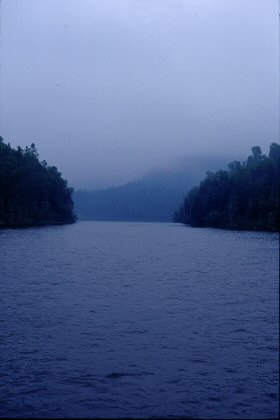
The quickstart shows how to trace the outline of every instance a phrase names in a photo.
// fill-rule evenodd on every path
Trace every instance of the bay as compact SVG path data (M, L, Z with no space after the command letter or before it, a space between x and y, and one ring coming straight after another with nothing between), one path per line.
M278 234L194 228L167 223L79 222L73 225L0 231L1 367L0 391L1 395L0 412L1 417L42 417L147 418L151 417L218 418L275 418L279 413L279 253Z

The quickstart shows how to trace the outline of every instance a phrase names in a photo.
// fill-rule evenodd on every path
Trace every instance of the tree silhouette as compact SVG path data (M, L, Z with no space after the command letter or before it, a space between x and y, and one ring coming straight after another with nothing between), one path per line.
M196 187L189 192L181 207L174 215L174 221L201 227L219 227L237 229L245 229L279 231L280 226L279 215L280 208L279 203L280 159L280 145L273 142L270 146L269 157L264 156L259 145L251 148L252 153L244 163L235 161L228 165L228 171L218 171L214 173L208 172L206 178Z
M54 223L73 223L76 219L73 208L72 194L73 190L67 186L67 182L61 176L57 169L53 166L48 166L46 161L40 162L38 152L34 143L29 147L26 146L24 151L19 145L16 150L11 148L10 144L5 144L2 137L0 137L0 227L10 227L33 226Z

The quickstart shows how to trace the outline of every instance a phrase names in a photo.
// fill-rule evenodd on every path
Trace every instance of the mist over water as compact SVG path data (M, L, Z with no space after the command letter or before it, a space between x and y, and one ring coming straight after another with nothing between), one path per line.
M252 145L260 145L266 153L270 143L277 140L279 133L279 48L279 6L277 0L254 1L248 0L175 0L2 0L1 17L1 120L0 135L13 146L35 143L43 160L57 166L74 188L98 188L129 182L155 168L167 166L185 156L200 155L227 155L231 161L237 155L245 160Z
M17 418L262 418L271 419L279 417L279 235L267 231L279 231L279 190L277 182L280 175L279 116L279 1L272 0L0 0L0 298L1 302L0 367L0 417ZM181 224L263 230L252 232L190 227Z
M276 418L279 410L279 387L278 354L279 335L278 234L190 228L180 225L156 223L79 222L75 225L0 231L1 270L1 399L0 414L4 417L115 417L258 418Z

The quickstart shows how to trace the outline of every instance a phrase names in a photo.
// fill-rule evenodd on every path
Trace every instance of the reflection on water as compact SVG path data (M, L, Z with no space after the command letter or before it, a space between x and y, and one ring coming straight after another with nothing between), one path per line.
M278 234L189 228L182 225L145 223L81 222L75 225L0 231L1 284L1 345L1 394L0 415L13 417L153 417L222 418L272 418L278 415L278 313Z

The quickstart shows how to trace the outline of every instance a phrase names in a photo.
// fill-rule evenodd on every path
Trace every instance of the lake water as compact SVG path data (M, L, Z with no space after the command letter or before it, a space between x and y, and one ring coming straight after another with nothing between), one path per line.
M153 223L81 222L74 225L0 231L1 292L0 391L0 417L115 417L256 418L276 418L279 412L279 376L278 365L279 325L278 234L262 232L243 232L208 229L197 229L175 224Z

